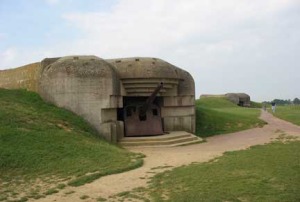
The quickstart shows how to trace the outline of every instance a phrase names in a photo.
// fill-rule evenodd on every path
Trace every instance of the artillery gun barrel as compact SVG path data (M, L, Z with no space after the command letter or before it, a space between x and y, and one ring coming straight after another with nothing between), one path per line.
M163 87L163 82L161 82L152 93L148 98L145 103L144 103L140 109L139 114L140 112L140 116L144 116L146 113L149 107L153 102L155 98L159 92Z

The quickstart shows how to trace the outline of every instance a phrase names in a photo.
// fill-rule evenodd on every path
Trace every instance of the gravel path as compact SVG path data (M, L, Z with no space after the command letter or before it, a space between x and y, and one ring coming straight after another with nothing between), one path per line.
M146 187L150 177L159 172L175 167L189 164L193 162L204 162L212 159L216 157L221 156L224 152L245 149L251 146L268 143L283 133L300 137L300 127L279 119L266 112L262 111L260 118L268 123L262 128L256 128L234 133L223 135L219 135L207 138L205 143L191 145L187 146L167 148L135 148L130 150L134 152L140 152L146 155L144 161L144 165L140 168L123 173L103 177L89 184L78 187L68 187L59 193L38 200L47 202L54 201L96 201L95 199L99 197L107 198L118 193L131 190L138 187ZM83 200L79 198L85 194L90 198ZM74 193L66 195L67 191L75 191Z

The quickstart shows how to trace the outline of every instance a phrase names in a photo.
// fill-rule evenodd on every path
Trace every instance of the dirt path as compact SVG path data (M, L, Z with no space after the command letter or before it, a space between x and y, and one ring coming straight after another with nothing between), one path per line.
M207 138L207 142L204 143L180 147L164 148L136 148L131 150L135 152L140 152L145 154L144 165L140 168L127 172L103 177L89 184L76 188L72 187L68 187L59 193L51 195L39 200L47 202L54 201L82 201L81 196L86 195L90 197L84 201L96 201L95 199L99 197L107 198L118 193L131 190L138 187L145 187L150 177L157 173L170 168L189 164L193 162L204 162L221 155L226 151L231 151L245 149L253 145L264 144L269 142L280 134L284 133L290 135L300 136L300 127L274 117L270 114L263 111L260 118L269 124L261 128L256 128L230 134L214 136L214 137ZM69 191L76 191L71 194L64 194Z

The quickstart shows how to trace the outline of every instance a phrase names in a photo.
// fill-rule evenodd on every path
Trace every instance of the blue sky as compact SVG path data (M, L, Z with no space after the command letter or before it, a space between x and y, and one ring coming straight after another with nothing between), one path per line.
M141 56L156 57L163 59L190 72L195 80L197 97L201 94L218 94L230 92L247 92L253 100L262 101L276 98L287 99L300 98L300 0L294 0L164 0L40 0L0 0L0 70L19 66L29 63L39 61L46 57L55 57L80 54L89 55L96 55L102 58L112 58Z
M109 11L114 2L115 1L106 1L84 0L85 1L67 0L63 1L51 0L46 1L40 0L0 0L0 19L1 47L0 45L2 51L10 47L18 47L23 48L32 47L30 48L38 47L36 48L44 47L70 40L70 41L78 39L81 34L80 30L76 29L69 23L63 19L63 14L84 11L84 12Z

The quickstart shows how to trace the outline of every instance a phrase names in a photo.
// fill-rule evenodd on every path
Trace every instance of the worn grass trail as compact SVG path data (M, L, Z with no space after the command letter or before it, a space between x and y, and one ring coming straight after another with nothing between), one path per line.
M186 165L195 162L206 162L220 156L225 152L230 151L242 150L254 145L262 145L276 139L280 134L284 133L288 135L293 135L300 136L300 127L274 117L270 114L262 111L261 119L269 123L269 124L262 127L224 135L220 135L207 138L207 142L200 144L186 146L182 147L166 148L140 148L132 149L132 151L144 153L146 156L144 164L142 167L128 172L104 177L89 184L75 188L68 188L67 191L73 191L73 193L67 196L63 193L52 195L40 201L61 201L62 199L65 201L82 201L79 196L87 195L90 201L106 198L110 201L117 201L120 199L131 197L133 201L142 201L141 196L133 195L129 194L135 189L134 193L141 191L148 186L147 182L156 174L179 166Z

